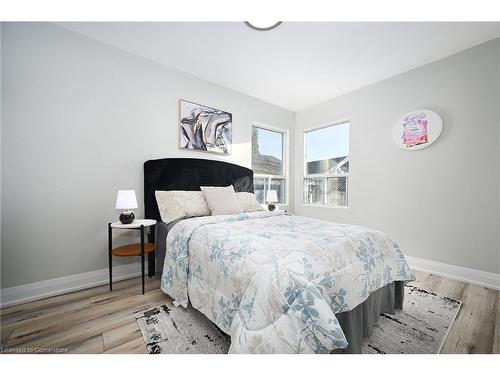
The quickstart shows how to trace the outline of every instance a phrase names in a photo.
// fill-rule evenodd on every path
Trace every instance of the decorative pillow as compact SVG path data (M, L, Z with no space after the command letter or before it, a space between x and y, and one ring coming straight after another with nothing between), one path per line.
M155 191L155 194L159 210L162 221L168 224L173 221L184 218L204 216L210 216L210 211L206 201L201 191L174 191Z
M226 187L200 187L201 191L202 191L204 196L212 215L219 215L232 214L243 213L242 208L236 196L236 194L232 185Z
M263 207L257 202L255 194L247 192L237 192L236 195L237 199L241 206L243 211L244 212L265 211L265 208Z

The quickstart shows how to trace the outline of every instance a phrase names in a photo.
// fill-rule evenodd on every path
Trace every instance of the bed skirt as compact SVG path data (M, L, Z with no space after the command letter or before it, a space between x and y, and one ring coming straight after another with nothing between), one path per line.
M404 282L400 281L396 281L373 292L367 300L350 311L336 314L337 318L349 344L345 349L337 349L331 352L337 354L362 354L363 338L371 335L374 326L379 319L381 313L386 313L393 314L396 309L403 309L404 293Z

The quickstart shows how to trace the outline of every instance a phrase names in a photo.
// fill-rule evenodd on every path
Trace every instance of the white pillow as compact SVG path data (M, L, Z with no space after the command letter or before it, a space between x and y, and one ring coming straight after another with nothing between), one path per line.
M253 193L245 192L237 192L236 195L237 199L241 206L244 213L245 212L264 211L265 209L257 202L256 197Z
M184 218L204 216L209 216L210 212L209 208L201 191L177 191L155 191L157 203L162 221L168 224L173 221Z
M243 213L242 208L236 197L236 194L232 185L226 187L200 187L201 190L204 196L212 215L219 215L232 214Z

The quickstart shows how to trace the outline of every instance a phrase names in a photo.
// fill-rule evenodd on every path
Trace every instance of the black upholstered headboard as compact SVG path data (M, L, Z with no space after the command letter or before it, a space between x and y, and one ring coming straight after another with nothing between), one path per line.
M161 220L155 196L155 190L178 190L199 191L201 186L224 186L233 185L236 192L253 192L253 170L233 164L219 161L202 159L186 158L164 158L166 159L149 160L144 163L144 200L145 218L150 219Z

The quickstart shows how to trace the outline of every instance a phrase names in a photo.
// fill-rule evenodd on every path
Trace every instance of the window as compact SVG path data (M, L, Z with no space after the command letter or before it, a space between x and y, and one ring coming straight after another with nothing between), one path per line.
M349 122L344 122L304 132L305 164L303 203L306 204L330 206L348 206L349 149Z
M282 131L265 128L258 126L252 126L252 168L254 172L254 189L258 202L262 204L266 203L266 195L269 190L276 190L279 204L286 204L286 166L285 153L286 133Z

